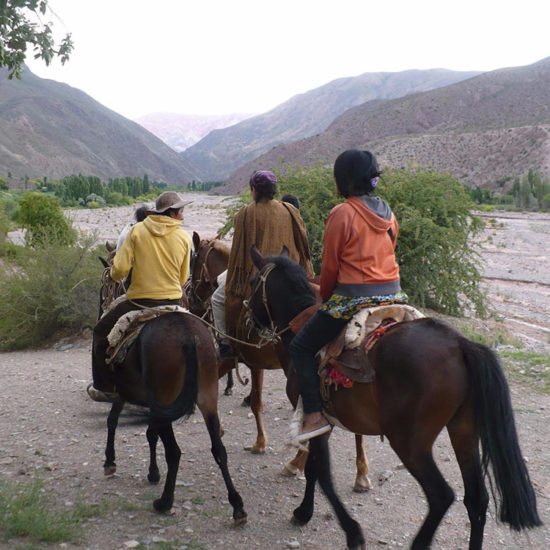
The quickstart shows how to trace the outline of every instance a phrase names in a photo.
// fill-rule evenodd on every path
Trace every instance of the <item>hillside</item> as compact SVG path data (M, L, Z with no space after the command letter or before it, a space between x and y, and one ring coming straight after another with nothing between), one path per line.
M273 167L282 161L290 164L309 165L319 161L331 163L339 152L348 148L368 148L377 154L382 165L399 167L417 163L451 173L465 183L495 189L499 180L521 176L530 168L538 170L550 178L550 57L529 66L497 70L442 88L382 102L369 102L349 110L336 119L323 134L275 148L251 162L241 167L228 178L221 192L231 194L242 191L249 174L258 167Z
M278 145L308 137L324 131L334 119L348 109L371 100L389 99L440 87L475 76L479 72L457 72L440 69L414 70L393 73L366 73L357 77L341 78L303 94L297 95L267 113L250 118L228 128L213 131L196 144L182 153L185 158L200 170L202 180L218 181L224 179L240 166Z
M198 142L213 130L225 128L238 123L252 116L247 114L211 115L195 115L171 113L150 113L134 120L176 151L181 152Z
M76 173L104 177L143 176L146 172L151 179L182 185L195 177L195 172L184 159L159 139L137 124L108 109L80 90L58 82L39 78L26 68L20 81L7 79L7 70L0 68L0 174L11 174L15 177L54 178Z

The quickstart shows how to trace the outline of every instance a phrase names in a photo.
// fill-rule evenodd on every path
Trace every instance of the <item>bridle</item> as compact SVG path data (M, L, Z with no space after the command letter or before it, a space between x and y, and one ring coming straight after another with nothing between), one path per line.
M208 269L208 262L209 256L213 249L212 241L202 241L198 249L194 252L191 260L192 266L192 272L190 280L190 297L203 308L207 309L209 305L209 299L217 287L216 277L212 277ZM205 246L208 247L204 256L203 262L198 277L195 277L195 268L201 253ZM207 295L205 298L201 298L197 293L197 287L203 281L207 286Z
M278 331L273 320L268 304L266 289L266 282L269 275L276 267L276 263L270 262L265 265L258 273L256 282L251 296L255 296L261 287L262 303L267 315L269 322L269 326L262 324L254 313L249 304L249 300L245 300L243 303L247 310L245 318L245 323L249 334L253 329L258 334L262 342L276 344L281 341L281 335L290 329L289 324L283 329Z

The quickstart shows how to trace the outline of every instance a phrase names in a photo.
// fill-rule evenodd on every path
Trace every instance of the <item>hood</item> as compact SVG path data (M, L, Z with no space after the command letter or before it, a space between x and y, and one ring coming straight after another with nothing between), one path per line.
M182 223L181 220L162 215L149 215L142 223L153 236L157 237L161 237L166 235L181 228Z
M383 233L388 231L392 225L393 214L389 206L384 200L379 197L368 196L360 197L353 196L346 199L346 203L353 207L356 212L360 215L363 220L377 232Z

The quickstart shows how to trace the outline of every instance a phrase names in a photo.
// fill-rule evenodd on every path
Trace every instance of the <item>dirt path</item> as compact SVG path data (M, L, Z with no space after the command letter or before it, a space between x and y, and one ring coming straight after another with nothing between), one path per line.
M0 437L4 443L0 458L0 481L28 482L40 478L55 510L73 510L81 503L90 506L97 503L104 512L84 521L85 538L80 544L65 543L62 548L118 549L134 547L160 549L199 549L302 548L311 550L345 548L345 538L324 496L318 493L316 513L308 526L300 529L288 523L292 512L303 496L304 478L285 478L279 472L292 453L284 446L291 410L285 396L283 375L279 372L266 372L264 396L266 429L270 440L267 454L258 457L245 450L255 438L255 425L249 410L239 406L249 387L237 386L233 397L220 396L219 407L226 434L224 438L233 479L244 500L250 522L238 530L231 528L231 513L220 472L211 455L208 434L199 414L175 425L176 436L183 450L173 515L161 516L152 512L152 500L160 495L161 487L147 484L148 451L143 420L137 409L128 408L122 415L116 438L118 473L109 479L103 476L107 405L91 402L83 391L90 375L90 339L81 339L74 342L60 342L52 349L0 354ZM363 527L369 548L408 548L426 510L425 500L415 480L401 466L388 443L373 437L366 439L373 489L369 494L355 494L350 491L354 480L354 438L338 428L331 438L333 473L340 496ZM512 396L521 445L537 493L539 512L546 525L526 535L518 535L496 523L492 506L486 528L485 549L550 549L550 421L550 399L512 381ZM504 228L513 226L513 235L520 234L515 221L503 221L504 226L492 229L494 251L485 272L491 297L500 297L503 309L510 318L548 328L549 318L544 301L548 260L545 265L536 246L528 253L521 243L534 241L527 233L518 246L523 250L520 262L509 246L498 246L511 241ZM455 491L457 500L441 523L433 547L440 549L465 549L468 545L469 520L462 504L463 490L456 462L445 432L437 440L434 453L437 463ZM204 235L213 235L221 223L215 208L207 209L197 204L196 219L190 206L187 212L186 224L193 221ZM538 283L510 284L510 296L489 277L505 279L510 275ZM101 225L102 236L110 239L118 232L104 228L105 215L101 222L92 220L85 223ZM545 332L537 329L528 337L547 344ZM25 543L11 540L0 544L0 548L14 548ZM528 270L531 260L545 275L540 277ZM162 475L166 471L161 455L160 463ZM532 222L525 219L523 227L532 227ZM39 546L59 549L59 544Z

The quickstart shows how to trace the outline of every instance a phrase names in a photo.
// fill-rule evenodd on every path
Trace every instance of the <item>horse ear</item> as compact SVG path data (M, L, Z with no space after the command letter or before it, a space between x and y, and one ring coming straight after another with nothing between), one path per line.
M109 267L109 265L105 259L101 257L99 257L99 259L105 268Z
M215 238L216 240L220 240L222 238L223 234L223 229L224 228L220 229Z
M250 252L254 265L260 270L264 267L265 263L264 259L258 250L256 246L257 245L252 245Z
M115 250L115 245L112 245L107 241L105 245L108 252L111 252Z
M193 235L192 240L194 245L195 251L199 251L198 250L200 246L200 238L199 234L195 231L193 231Z
M279 255L282 256L286 257L288 258L290 254L289 255L289 250L287 246L285 245L284 244Z

